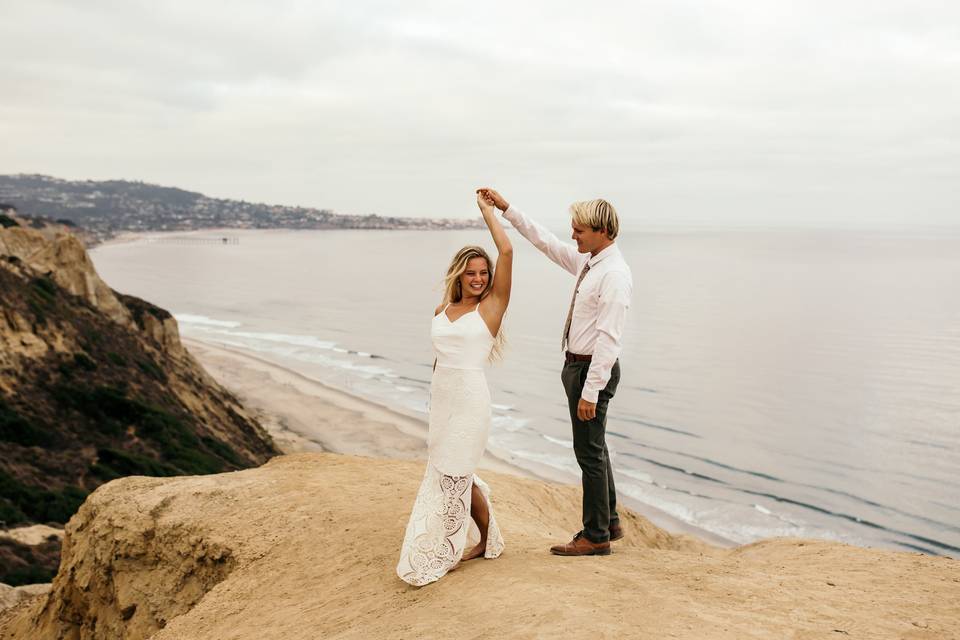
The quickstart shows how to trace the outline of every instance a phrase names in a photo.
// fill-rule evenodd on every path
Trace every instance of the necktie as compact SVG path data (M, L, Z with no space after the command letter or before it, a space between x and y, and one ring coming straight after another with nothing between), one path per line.
M574 307L579 288L585 276L590 269L590 264L587 262L581 272L577 281L572 299L569 308L563 333L562 344L562 350L566 350L571 326Z

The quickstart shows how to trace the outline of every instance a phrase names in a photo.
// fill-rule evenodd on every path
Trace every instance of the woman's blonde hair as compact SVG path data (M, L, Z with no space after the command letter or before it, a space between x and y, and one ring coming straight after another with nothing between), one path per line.
M463 297L460 278L465 271L470 260L476 258L481 258L486 261L488 269L488 281L486 286L480 294L481 301L488 295L492 287L494 278L494 263L484 249L478 246L465 246L456 253L448 267L444 283L444 294L441 304L444 308L451 303L459 303ZM501 327L496 337L488 360L492 363L502 360L506 342L501 321Z
M578 224L588 226L594 231L605 230L610 240L615 239L619 232L619 222L618 215L613 205L603 199L596 199L592 200L576 202L570 205L570 212L573 220Z

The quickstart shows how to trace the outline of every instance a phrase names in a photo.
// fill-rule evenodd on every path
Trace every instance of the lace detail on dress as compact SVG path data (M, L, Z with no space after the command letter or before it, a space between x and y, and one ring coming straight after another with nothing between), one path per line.
M407 528L397 572L403 580L415 586L422 586L440 579L460 561L465 549L478 543L478 531L470 516L473 483L477 484L487 502L490 519L487 532L486 558L497 558L503 550L503 539L493 515L489 487L475 475L463 476L444 475L429 465L419 491Z
M443 475L429 467L417 497L408 527L404 543L404 552L397 570L401 578L413 585L420 586L437 580L450 570L461 558L466 538L466 523L469 513L472 484L470 476L459 476Z

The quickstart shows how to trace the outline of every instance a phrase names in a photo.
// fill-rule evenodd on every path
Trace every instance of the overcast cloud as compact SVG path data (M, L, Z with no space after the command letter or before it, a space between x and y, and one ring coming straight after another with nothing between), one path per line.
M570 201L603 195L615 203L631 229L651 224L841 225L960 224L960 2L814 1L486 2L245 2L94 0L71 2L2 0L0 75L0 173L45 173L73 179L138 179L233 198L389 215L473 216L471 193L475 185L492 184L520 206L550 222L561 222Z

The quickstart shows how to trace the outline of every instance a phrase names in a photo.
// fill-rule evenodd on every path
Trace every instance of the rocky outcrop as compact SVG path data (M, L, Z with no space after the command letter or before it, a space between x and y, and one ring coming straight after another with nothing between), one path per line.
M42 583L48 583L56 573L59 565L61 545L64 530L44 525L34 525L0 532L0 566L3 570L4 582L15 583L16 587L0 583L0 598L4 603L0 609L10 606L27 594L36 593Z
M38 545L51 538L62 539L64 530L46 525L34 525L32 526L20 527L4 531L0 531L0 540L5 539L9 539L25 545Z
M89 492L110 479L133 474L153 476L214 473L259 465L279 452L268 435L232 394L216 383L181 345L176 322L169 312L137 298L112 291L98 276L80 241L61 230L6 226L0 229L0 527L32 523L65 522ZM24 549L11 547L6 557L23 559L29 555ZM11 568L0 553L0 583Z
M231 573L236 563L231 550L224 542L208 536L204 525L196 526L181 520L169 511L180 506L180 494L184 491L195 498L204 495L211 500L223 493L211 486L209 479L191 478L184 484L143 477L131 477L112 482L93 493L68 524L59 574L45 603L35 619L36 632L58 637L61 632L99 638L147 638L175 617L191 610L201 598Z
M70 294L80 297L116 323L129 327L133 326L130 312L117 298L109 287L100 279L81 241L71 233L54 230L40 230L18 227L0 229L0 255L8 259L12 257L21 261L26 267L39 274L48 274L57 285Z
M48 583L41 583L14 587L4 584L0 584L0 613L15 606L22 602L47 593L50 591L52 585Z
M135 297L113 292L131 314L139 330L162 349L172 354L181 355L185 353L180 340L178 325L172 314L165 310Z
M690 640L758 638L832 638L837 637L938 639L954 637L960 626L960 580L955 559L864 549L823 541L771 540L732 550L715 548L664 532L629 510L621 511L625 534L610 557L564 558L549 555L546 548L576 531L580 510L580 488L483 472L493 491L493 505L507 545L500 559L468 561L435 584L417 590L394 575L406 521L423 472L423 463L306 453L276 457L259 468L217 475L171 478L130 477L113 481L96 490L66 526L62 564L50 591L0 614L0 638L7 640L186 640L312 640L316 638L684 638Z

